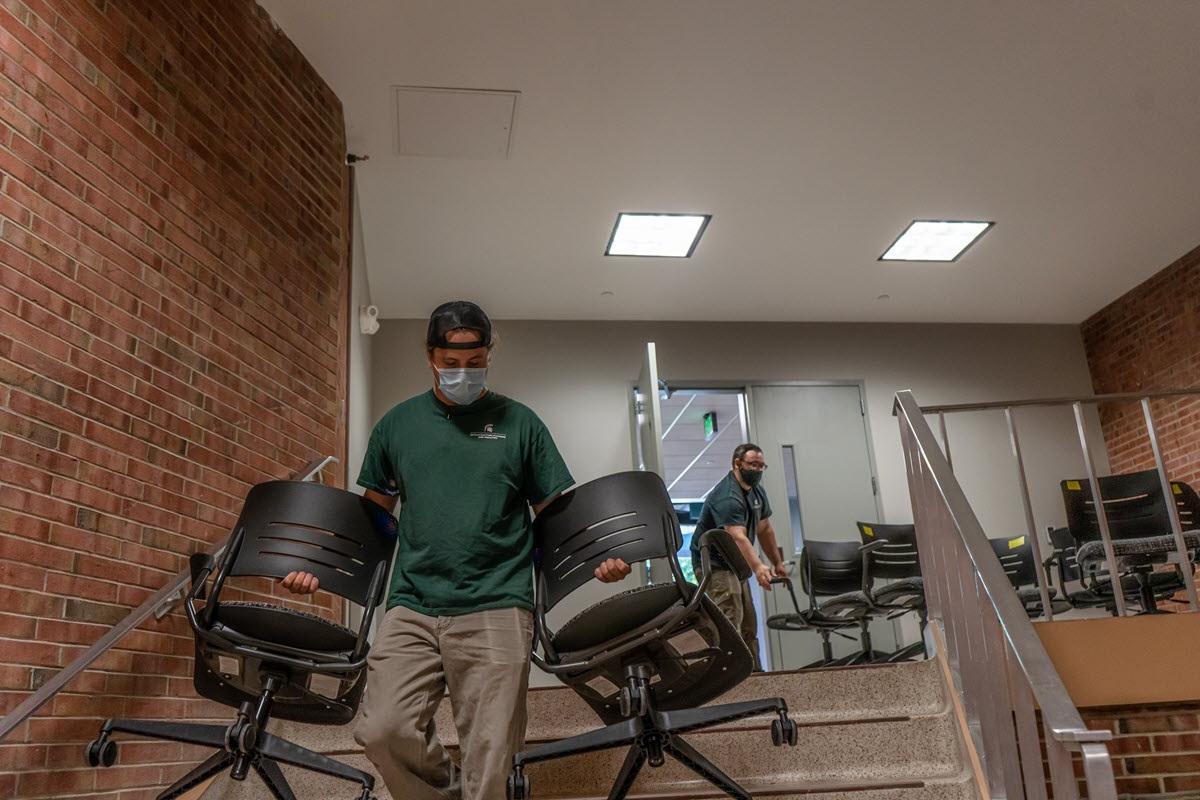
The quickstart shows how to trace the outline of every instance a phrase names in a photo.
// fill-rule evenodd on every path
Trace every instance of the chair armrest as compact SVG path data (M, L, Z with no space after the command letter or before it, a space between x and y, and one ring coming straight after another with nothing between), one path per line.
M722 528L716 528L705 532L700 538L700 547L701 551L716 549L729 567L741 581L752 577L752 572L744 557L730 534Z
M770 580L771 585L780 584L785 585L793 603L796 615L800 615L800 611L797 598L794 591L794 587L790 578L791 577L777 577Z
M215 562L210 554L205 552L195 552L189 558L189 567L191 579L191 594L196 599L205 599L204 584L212 570Z
M363 614L354 650L355 658L359 658L365 655L369 646L368 635L374 614L378 606L379 595L382 590L389 562L384 561L377 565L375 572L372 578L367 597L368 601Z

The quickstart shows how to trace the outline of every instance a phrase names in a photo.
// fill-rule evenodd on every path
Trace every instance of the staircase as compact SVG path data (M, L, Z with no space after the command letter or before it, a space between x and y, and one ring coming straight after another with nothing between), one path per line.
M716 702L729 702L782 695L801 731L797 748L771 746L769 717L743 720L685 738L757 797L856 800L979 800L969 755L938 660L899 664L755 675ZM626 751L622 748L532 765L527 770L534 800L581 800L606 797ZM568 688L531 689L527 738L530 744L567 737L599 726L594 713ZM662 768L644 768L629 797L664 800L723 796L670 758ZM280 722L272 730L298 743L374 772L352 735L352 725L334 728ZM283 767L298 797L331 800L356 797L355 788L344 781ZM267 791L252 778L240 784L224 776L218 777L201 796L206 800L268 800ZM447 702L439 710L437 725L444 742L452 748L458 743ZM380 799L391 797L380 780L376 792Z

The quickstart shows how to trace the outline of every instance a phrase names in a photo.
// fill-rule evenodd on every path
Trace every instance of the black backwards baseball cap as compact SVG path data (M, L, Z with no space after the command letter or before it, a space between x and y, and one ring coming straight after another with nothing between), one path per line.
M456 300L439 305L431 314L427 334L426 347L463 350L492 346L492 324L486 313L477 304L462 300ZM449 342L446 337L451 331L464 329L479 333L480 341Z

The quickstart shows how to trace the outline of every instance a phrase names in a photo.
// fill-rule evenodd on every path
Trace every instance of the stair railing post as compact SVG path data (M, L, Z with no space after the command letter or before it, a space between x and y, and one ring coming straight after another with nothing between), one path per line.
M1107 515L1089 444L1083 411L1082 401L1075 401L1072 405L1075 417L1084 463L1086 469L1105 554L1106 563L1114 586L1113 596L1118 618L1126 615L1126 606L1110 530Z
M1036 576L1038 589L1043 611L1048 621L1053 621L1054 615L1046 577L1040 542L1032 509L1030 492L1012 407L1006 407L1004 410L1009 432L1012 450L1014 456L1026 525L1027 535L1031 544L1034 559L1037 567Z
M1194 569L1189 554L1171 483L1167 473L1154 421L1149 397L1142 397L1141 402L1147 430L1154 457L1166 507L1168 512L1176 547L1180 558L1180 567L1183 577L1190 611L1195 612L1198 608Z

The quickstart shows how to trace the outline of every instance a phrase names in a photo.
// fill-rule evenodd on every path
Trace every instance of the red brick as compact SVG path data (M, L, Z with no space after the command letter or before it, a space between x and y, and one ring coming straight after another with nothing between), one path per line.
M45 745L35 744L10 744L8 745L0 745L0 770L28 770L34 768L46 766L48 749Z
M1200 775L1187 775L1185 776L1167 776L1162 778L1164 791L1168 793L1185 792L1192 792L1200 790Z
M1130 774L1139 775L1154 775L1200 773L1200 754L1172 754L1168 755L1140 756L1126 759L1127 770Z
M1200 733L1188 734L1161 735L1153 737L1154 749L1157 752L1200 752Z
M5 561L0 561L0 585L12 586L25 588L40 589L46 584L47 572L43 567L20 563Z
M1122 777L1116 779L1117 793L1123 796L1131 795L1135 796L1139 795L1158 794L1162 792L1160 781L1156 778L1132 778ZM1086 785L1081 782L1080 787L1081 796L1086 796Z

